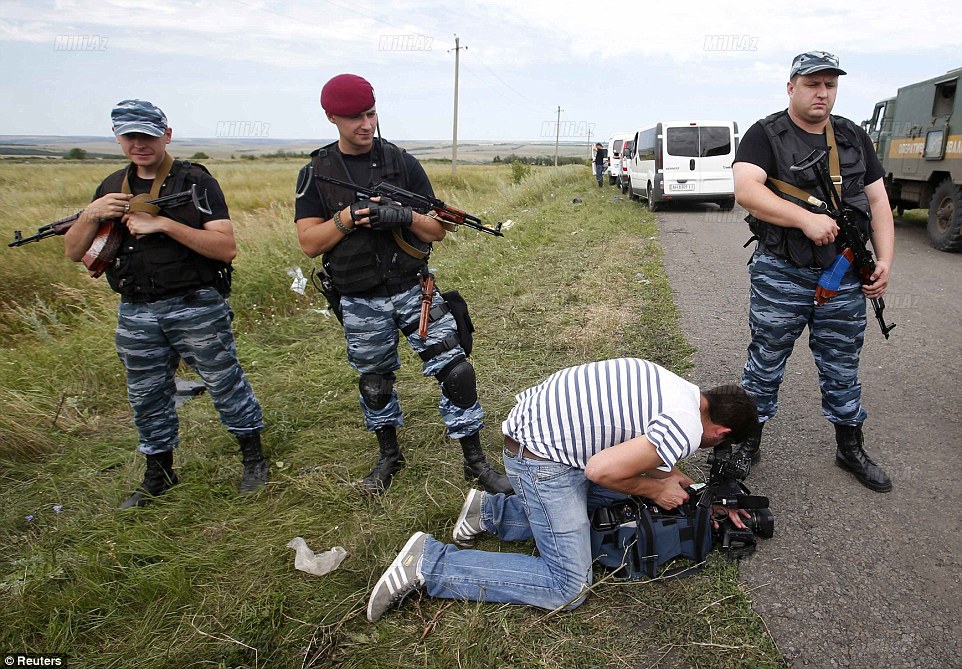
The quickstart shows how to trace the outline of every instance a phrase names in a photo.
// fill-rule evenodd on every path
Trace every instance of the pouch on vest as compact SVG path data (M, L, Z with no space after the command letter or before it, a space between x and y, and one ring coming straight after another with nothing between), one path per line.
M592 557L600 565L614 571L615 578L622 580L652 579L656 577L681 577L694 574L704 568L704 561L712 547L711 507L684 505L673 511L663 511L644 498L632 497L607 506L596 509L592 519L590 533ZM659 574L659 569L676 558L687 558L692 564L673 567Z
M445 301L452 315L456 321L458 336L462 348L466 356L469 356L473 347L473 336L472 334L475 330L469 314L467 303L457 290L454 290L441 293L441 296Z

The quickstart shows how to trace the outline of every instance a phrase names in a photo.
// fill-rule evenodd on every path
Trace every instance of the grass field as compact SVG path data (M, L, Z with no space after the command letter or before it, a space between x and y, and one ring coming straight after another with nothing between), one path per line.
M298 249L292 221L296 161L208 163L225 189L239 244L232 301L240 358L265 411L272 480L265 491L241 498L233 490L241 469L236 447L205 396L181 408L181 445L174 458L182 483L150 507L121 513L114 510L143 475L120 365L112 346L116 298L103 280L90 280L81 265L65 261L60 238L5 251L0 269L0 335L5 343L0 378L0 599L0 652L66 653L73 667L510 667L519 668L776 667L783 663L737 576L737 565L713 554L707 570L687 580L597 584L590 600L574 612L553 615L527 607L463 603L414 597L373 626L363 616L370 587L413 531L426 530L446 540L469 485L462 479L460 449L444 435L434 382L421 377L416 355L404 350L397 385L407 420L399 435L408 463L383 499L363 500L352 486L374 462L376 440L363 429L355 375L345 361L343 335L317 292L294 293L289 272L309 273L312 263ZM641 207L595 186L587 167L539 168L515 185L508 166L462 166L456 178L443 165L428 169L440 197L485 219L513 221L503 240L464 229L437 245L432 259L441 289L458 288L470 303L475 327L475 363L489 426L481 433L488 456L498 461L499 424L513 404L513 394L567 365L624 355L648 358L684 374L692 352L678 326L652 217ZM16 227L30 234L40 225L83 207L108 168L105 164L59 163L0 166L1 234L9 239ZM301 535L316 552L342 545L350 554L337 571L320 578L295 571L288 541ZM479 548L531 552L534 544L509 545L487 538Z

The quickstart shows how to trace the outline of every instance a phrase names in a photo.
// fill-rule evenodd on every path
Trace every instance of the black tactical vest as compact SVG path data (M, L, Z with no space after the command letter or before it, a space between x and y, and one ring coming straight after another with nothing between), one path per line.
M230 291L231 265L202 255L162 233L149 234L139 237L125 232L116 260L106 271L109 285L127 301L147 302L185 294L201 287L214 287L226 297ZM189 189L191 185L199 182L202 173L210 173L201 165L175 160L168 176L160 190L159 196L174 194ZM202 229L200 214L192 202L183 205L164 209L161 215L193 228ZM102 193L121 192L129 166L110 175L103 182Z
M838 150L842 183L841 197L844 203L854 208L860 213L857 222L866 238L871 232L871 211L864 187L867 167L857 126L847 119L833 115L829 118L833 126ZM797 228L787 228L767 223L750 215L747 219L751 230L758 237L760 249L774 256L785 259L800 267L824 268L830 266L838 252L834 243L818 247ZM821 199L813 171L791 172L790 167L809 155L813 148L801 138L785 110L764 118L760 123L770 140L775 157L777 174L770 176L795 186ZM816 210L807 203L780 192L769 184L769 188L781 197L810 210Z
M323 255L323 264L340 293L346 295L389 295L409 288L417 283L417 275L427 264L427 258L414 258L396 244L391 231L377 231L364 227L356 227L354 232L346 236L332 249ZM373 155L382 159L372 161L372 172L369 183L361 186L372 186L383 181L408 189L408 175L404 163L403 150L391 143L375 139L372 149ZM315 173L350 182L352 179L335 142L312 152L312 165ZM327 216L348 206L356 200L356 192L314 179ZM419 251L430 253L432 245L420 240L408 230L401 230L404 241Z

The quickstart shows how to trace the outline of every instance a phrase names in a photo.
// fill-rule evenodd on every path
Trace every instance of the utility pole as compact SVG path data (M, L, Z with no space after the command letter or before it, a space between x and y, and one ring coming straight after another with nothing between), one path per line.
M557 167L558 165L558 148L560 133L560 114L562 110L559 105L557 109L556 137L555 153L554 160L554 166Z
M460 47L458 36L455 33L455 47L453 50L455 53L455 68L454 91L453 137L452 146L452 160L451 171L452 175L456 174L457 166L457 144L458 122L458 103L459 81L459 53L462 48L467 50L468 46Z
M591 124L588 124L587 135L588 155L589 161L592 157L592 151L591 136L592 132L591 128Z

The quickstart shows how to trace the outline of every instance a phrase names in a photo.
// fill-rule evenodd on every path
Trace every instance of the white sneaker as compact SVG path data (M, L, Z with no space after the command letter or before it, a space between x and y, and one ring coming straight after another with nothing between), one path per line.
M429 535L423 532L416 532L410 538L394 560L375 585L368 604L367 617L370 622L375 622L393 606L409 594L423 587L424 581L419 572L420 563L424 552L424 543Z
M485 531L482 526L481 519L482 504L484 492L476 489L471 489L467 495L453 530L453 542L460 547L474 547L476 537Z

